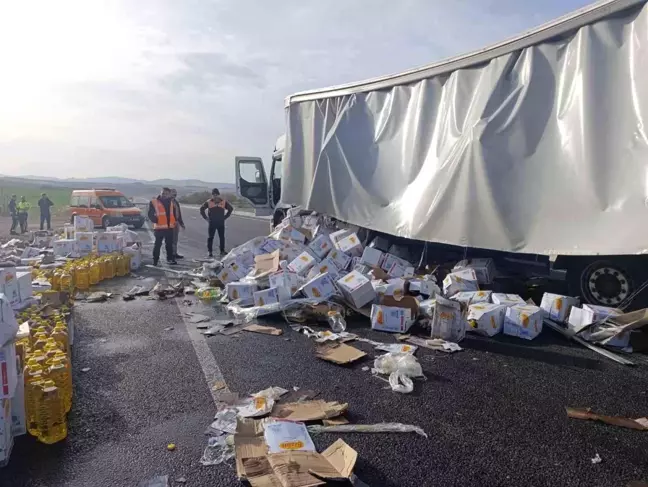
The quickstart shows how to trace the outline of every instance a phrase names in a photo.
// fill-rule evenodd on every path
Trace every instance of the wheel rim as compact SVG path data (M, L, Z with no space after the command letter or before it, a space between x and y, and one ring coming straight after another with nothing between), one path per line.
M613 307L618 306L630 296L633 291L633 286L631 278L627 272L619 267L606 262L595 262L586 268L582 275L581 283L582 293L587 300L592 303Z

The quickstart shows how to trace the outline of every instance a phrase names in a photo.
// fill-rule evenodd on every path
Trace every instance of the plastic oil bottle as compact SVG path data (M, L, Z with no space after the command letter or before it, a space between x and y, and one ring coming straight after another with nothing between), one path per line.
M46 380L43 385L37 402L38 406L38 438L42 443L49 444L53 444L61 441L67 437L67 425L62 394L53 380Z
M24 374L25 388L25 400L26 422L29 433L33 436L38 436L38 413L37 400L41 393L41 389L44 383L45 378L43 373L44 371L40 364L32 358L27 363Z
M50 336L50 338L56 341L58 348L68 356L70 355L69 342L69 337L65 326L58 322L55 326Z
M99 262L94 258L89 264L89 281L90 285L94 285L98 284L101 280L102 275L101 268Z
M56 291L60 291L61 289L61 273L57 269L52 275L50 282L52 287L52 290Z
M89 274L88 267L84 264L77 266L75 274L76 288L83 291L88 290L90 286L89 278Z
M51 362L49 369L49 377L56 385L59 390L59 392L62 396L64 411L66 413L70 411L72 402L72 393L68 379L68 370L65 363L63 362L61 358L54 358Z
M69 403L66 404L65 410L66 414L71 409L73 394L73 385L72 370L69 359L64 353L59 353L50 363L50 368L55 362L59 362L65 367L66 377L66 390L69 395Z
M64 270L60 275L60 286L59 286L61 291L70 292L73 290L73 279L72 275L68 270Z
M126 275L125 268L125 261L122 254L120 254L116 256L115 260L116 264L115 268L115 272L117 276L122 277Z
M34 337L33 348L34 350L38 350L43 351L45 346L47 343L48 335L45 333L41 331L36 333Z
M58 343L51 337L49 337L43 349L46 357L46 364L50 359L54 358L57 352L64 351L60 347Z

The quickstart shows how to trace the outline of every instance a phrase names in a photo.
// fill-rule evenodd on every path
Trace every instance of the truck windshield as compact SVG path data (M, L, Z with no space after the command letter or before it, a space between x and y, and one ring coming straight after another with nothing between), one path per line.
M105 208L131 208L135 205L124 196L101 196L100 199L102 203Z

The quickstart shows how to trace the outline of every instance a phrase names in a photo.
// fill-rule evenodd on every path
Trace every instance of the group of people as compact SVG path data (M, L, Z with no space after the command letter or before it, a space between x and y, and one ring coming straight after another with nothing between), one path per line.
M8 205L9 212L12 218L12 223L10 233L12 235L17 235L18 227L20 230L20 234L26 233L28 228L28 219L31 208L31 204L27 201L25 196L21 196L20 200L17 199L17 195L12 195ZM51 207L55 204L47 197L46 193L42 193L38 203L40 214L40 230L44 230L46 223L47 230L51 230Z
M149 203L148 216L153 225L155 239L153 251L154 266L159 264L161 248L164 242L168 264L176 265L178 260L184 257L178 253L178 240L180 228L185 229L185 225L182 216L180 205L177 199L177 190L164 187L159 195ZM225 254L225 222L230 216L233 211L232 205L220 196L220 191L216 187L211 191L212 197L200 206L200 214L208 223L208 234L207 245L209 258L213 258L213 243L216 232L218 231L220 256Z

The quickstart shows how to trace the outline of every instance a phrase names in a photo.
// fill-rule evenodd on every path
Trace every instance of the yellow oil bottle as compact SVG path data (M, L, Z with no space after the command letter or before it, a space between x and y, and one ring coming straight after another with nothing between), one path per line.
M56 291L60 291L61 289L61 272L57 270L53 273L51 278L50 281L51 287L52 285L52 290Z
M41 393L40 389L44 383L45 378L43 374L43 369L40 364L32 359L30 359L25 368L24 378L25 384L25 410L27 427L30 434L33 436L38 436L38 416L37 399Z
M61 273L60 278L60 289L61 291L70 292L73 290L73 277L69 270L66 270Z
M113 279L115 276L115 259L113 254L106 256L106 264L108 279Z
M127 273L125 256L123 254L119 254L116 258L116 275L120 277L124 277Z
M66 387L70 397L70 406L71 408L71 403L73 396L73 388L72 369L70 360L64 353L59 353L52 362L50 366L56 361L58 361L63 364L66 370ZM66 412L69 412L69 409L66 409Z
M70 352L69 347L69 338L66 327L58 323L57 323L52 333L51 332L50 338L55 340L58 345L58 348L62 351L68 356Z
M64 351L54 339L51 337L49 337L43 349L46 357L46 362L51 359L54 358L57 352Z
M89 289L90 285L88 267L85 265L81 265L76 268L75 277L75 285L76 289L84 291Z
M29 356L28 360L33 360L37 362L40 366L44 368L45 366L46 358L45 353L41 350L36 349L32 349L31 353Z
M68 370L65 363L63 362L61 358L54 358L49 369L49 377L56 385L59 390L59 392L62 396L64 408L64 412L66 413L70 411L72 402L72 392L70 388L70 383L68 379Z
M38 409L38 440L46 444L53 444L63 440L67 437L67 424L64 409L64 403L61 391L52 380L46 380L43 385L37 401Z
M46 333L42 332L37 332L34 337L33 349L35 350L39 350L43 351L44 348L47 343L47 341L48 337Z
M101 268L99 262L94 258L89 264L89 279L90 285L94 285L98 284L101 280L102 275Z

